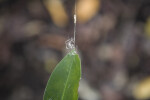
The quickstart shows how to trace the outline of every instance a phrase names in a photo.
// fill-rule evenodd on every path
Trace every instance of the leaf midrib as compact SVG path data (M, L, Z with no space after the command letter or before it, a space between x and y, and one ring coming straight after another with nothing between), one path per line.
M74 59L74 57L71 64L70 63L71 66L69 70L69 71L66 82L65 84L66 84L64 88L64 90L62 95L62 99L60 100L63 100L66 89L68 81L70 74L72 66Z

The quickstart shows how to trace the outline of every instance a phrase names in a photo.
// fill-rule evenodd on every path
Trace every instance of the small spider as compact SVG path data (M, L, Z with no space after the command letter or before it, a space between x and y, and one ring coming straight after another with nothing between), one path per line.
M65 40L66 48L67 49L74 49L75 47L75 43L72 37L70 40L69 38L66 42Z

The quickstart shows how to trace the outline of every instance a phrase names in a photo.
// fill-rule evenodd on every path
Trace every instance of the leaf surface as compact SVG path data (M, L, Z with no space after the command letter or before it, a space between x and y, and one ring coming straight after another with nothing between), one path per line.
M73 50L65 56L55 68L51 75L50 79L48 81L45 91L44 95L43 100L78 100L78 91L79 83L81 75L81 66L79 57L77 53L75 53L75 50Z

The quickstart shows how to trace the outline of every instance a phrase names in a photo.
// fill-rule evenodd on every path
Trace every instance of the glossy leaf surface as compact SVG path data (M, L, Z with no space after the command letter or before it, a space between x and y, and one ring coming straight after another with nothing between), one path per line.
M44 96L44 100L78 100L78 91L79 83L81 75L81 66L79 57L77 53L76 54L74 50L72 51L65 56L55 68L51 75L50 79L48 81L45 91Z

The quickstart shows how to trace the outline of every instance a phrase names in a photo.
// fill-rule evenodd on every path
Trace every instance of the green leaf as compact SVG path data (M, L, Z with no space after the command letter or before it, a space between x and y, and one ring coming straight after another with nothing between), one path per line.
M55 68L51 75L50 79L49 79L45 90L44 97L43 99L46 100L78 100L78 91L79 83L81 75L81 66L79 57L77 53L75 53L75 50L73 50L65 56Z

